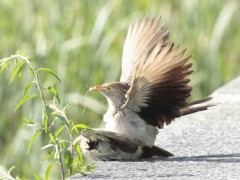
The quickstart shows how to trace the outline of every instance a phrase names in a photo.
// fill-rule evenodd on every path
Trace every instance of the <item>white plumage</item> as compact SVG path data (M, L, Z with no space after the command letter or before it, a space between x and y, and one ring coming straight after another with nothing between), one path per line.
M123 50L121 82L114 82L96 86L90 89L99 92L106 97L109 107L104 117L105 124L104 129L111 131L128 135L139 139L145 144L149 146L153 146L157 135L158 129L171 123L176 117L198 111L208 109L208 105L198 107L193 109L190 104L187 103L187 99L190 95L192 88L187 84L190 82L189 75L193 72L191 63L188 62L191 56L185 57L186 49L180 51L179 46L175 47L173 43L167 43L170 33L166 31L165 27L161 25L160 18L154 19L145 18L141 21L138 21L129 27L128 33L125 41ZM209 98L197 101L199 103L211 100Z
M126 134L133 137L137 138L142 141L147 145L151 147L152 146L154 145L155 139L158 131L156 126L149 125L143 120L139 117L139 115L134 112L130 109L124 109L121 111L116 111L116 110L113 105L109 105L109 108L103 119L105 124L104 129L110 131L116 132L117 133Z

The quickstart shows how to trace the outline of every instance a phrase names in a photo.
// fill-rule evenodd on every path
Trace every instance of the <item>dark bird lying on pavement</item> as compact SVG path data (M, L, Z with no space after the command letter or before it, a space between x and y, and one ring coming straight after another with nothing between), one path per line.
M174 156L171 153L159 147L155 146L150 147L145 145L142 141L124 134L117 133L108 131L98 130L84 130L79 137L74 140L73 145L79 143L82 152L84 156L90 159L95 160L136 160L142 158L149 158L154 156L165 157Z

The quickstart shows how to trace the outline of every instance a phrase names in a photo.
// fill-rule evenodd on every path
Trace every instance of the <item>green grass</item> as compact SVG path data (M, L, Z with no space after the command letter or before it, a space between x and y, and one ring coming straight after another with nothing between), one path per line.
M163 0L159 1L137 0L130 1L126 0L69 0L51 1L23 0L1 0L0 5L0 59L14 54L19 50L30 56L38 67L48 67L54 70L62 80L62 84L56 84L62 98L62 107L72 101L74 105L69 112L69 117L76 122L84 123L96 128L101 122L101 118L106 106L106 101L100 95L92 94L85 95L90 86L108 81L117 81L120 75L120 71L122 47L128 26L133 21L146 15L153 16L161 16L171 32L171 40L185 48L189 48L189 54L193 54L194 72L191 83L194 89L192 93L192 98L199 98L208 95L217 88L239 75L240 59L240 25L240 3L236 0L181 0ZM17 166L12 173L32 179L32 172L43 173L44 165L40 163L41 147L45 138L39 138L32 149L31 156L26 156L28 140L33 133L22 125L23 114L27 114L31 119L38 120L41 113L40 103L33 101L29 102L17 112L13 114L13 109L21 97L29 75L25 73L26 82L9 84L10 73L2 72L0 77L0 164L8 169L13 165ZM54 78L43 75L41 78L46 86L55 82Z

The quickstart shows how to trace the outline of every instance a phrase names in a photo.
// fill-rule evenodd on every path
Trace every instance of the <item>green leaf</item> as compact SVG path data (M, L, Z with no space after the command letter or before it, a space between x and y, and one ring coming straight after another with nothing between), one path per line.
M65 114L72 105L72 103L70 103L66 105L63 109L64 113L65 111Z
M26 55L25 54L25 53L21 51L17 51L17 55L18 54L24 57L29 59L30 58Z
M49 68L39 68L35 70L37 71L35 72L41 71L45 71L49 73L55 77L59 82L61 82L60 78Z
M74 126L71 131L75 130L79 129L78 128L91 130L92 129L88 126L84 124L78 124L74 125Z
M63 143L71 143L73 141L62 139L57 142ZM64 147L65 147L65 145L65 144L61 146Z
M81 168L81 166L77 166L77 168L74 167L73 170L78 173L79 173L84 176L85 176L89 175L85 173Z
M45 180L49 180L50 174L52 167L54 164L54 162L53 162L49 164L46 171L45 176Z
M41 129L38 129L32 137L28 145L27 155L28 155L34 142L36 138L39 134L41 131Z
M62 150L64 151L62 151L64 155L65 162L68 166L69 169L73 161L73 158L71 152L65 149Z
M19 80L22 80L22 69L21 67L18 73L18 76Z
M62 115L60 114L54 113L51 115L59 118L59 120L60 120L67 126L69 126L68 120Z
M0 69L1 67L0 72L1 72L6 68L8 68L11 62L12 61L6 61L0 65Z
M33 175L36 180L43 180L43 178L41 178L38 174L34 172Z
M25 61L20 61L16 66L13 71L11 77L9 85L11 82L12 82L15 77L15 76L17 73L17 71L18 73L21 68L24 63L25 65Z
M34 123L28 118L26 117L22 120L24 120L24 123L22 123L26 126L29 126L27 125Z
M42 162L43 162L49 159L51 156L52 155L48 154L45 156L44 157L42 160Z
M43 119L44 123L44 129L47 134L48 130L48 117L46 113L44 113L44 121Z
M61 145L62 150L65 149L66 149L66 144L64 143L68 142L71 143L71 141L62 139L61 139L58 141Z
M56 144L56 141L54 137L50 132L49 135L51 141L49 142L52 142Z
M44 157L42 160L42 162L43 162L51 158L54 158L54 152L52 151L48 151L48 154L45 156Z
M80 147L81 146L77 143L75 146L77 153L80 163L82 163L83 162L82 155Z
M23 125L28 126L37 126L39 125L35 123L30 120L30 119L26 117L22 120L24 120Z
M91 163L86 165L85 168L86 171L91 171L96 168L96 166L94 162Z
M52 91L52 94L56 97L59 104L60 104L60 99L57 91L54 87L48 86L47 88L51 93Z
M65 129L65 125L60 126L56 131L55 134L57 136Z
M48 147L53 147L55 145L53 144L48 144L46 145L41 148L42 150L45 149L50 148Z
M24 93L23 97L27 96L30 89L35 82L33 81L31 81L26 87L24 91Z
M35 98L39 96L35 94L31 95L28 95L22 98L15 107L14 110L14 112L27 101L33 98Z

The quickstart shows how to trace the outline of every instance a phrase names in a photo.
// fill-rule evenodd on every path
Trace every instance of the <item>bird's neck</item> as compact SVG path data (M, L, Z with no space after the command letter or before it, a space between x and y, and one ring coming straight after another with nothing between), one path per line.
M120 96L111 97L107 97L107 101L108 101L109 108L113 108L111 109L118 111L125 102L126 100L124 96L118 95Z

